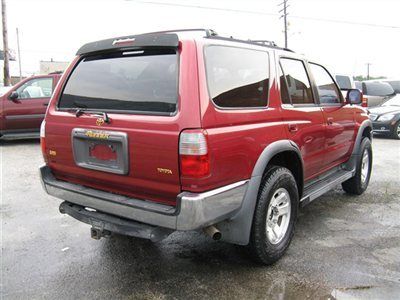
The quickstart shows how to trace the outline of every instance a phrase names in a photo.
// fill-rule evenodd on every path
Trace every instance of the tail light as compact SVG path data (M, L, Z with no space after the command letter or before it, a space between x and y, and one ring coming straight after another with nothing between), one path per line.
M361 106L364 107L368 107L368 98L364 97L362 98L362 102Z
M204 177L210 174L210 162L206 138L205 134L203 130L188 130L181 133L180 138L179 146L180 162L180 166L181 176L188 177L193 177L197 178Z
M45 120L43 120L40 127L40 141L42 153L43 157L45 161L46 163L47 161L46 149L45 134L45 124L46 124Z

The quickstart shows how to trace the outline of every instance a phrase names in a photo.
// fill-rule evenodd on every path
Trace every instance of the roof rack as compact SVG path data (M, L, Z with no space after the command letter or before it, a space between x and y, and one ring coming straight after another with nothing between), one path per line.
M249 41L262 44L264 45L277 46L277 45L274 41L266 40L249 40Z
M208 38L212 39L228 41L232 41L242 43L261 46L270 48L277 49L285 51L294 52L293 50L287 48L283 48L276 45L274 42L266 40L244 40L238 39L231 37L224 37L216 35L214 36L209 36Z
M192 28L190 29L181 29L171 30L152 32L146 34L150 34L166 33L183 32L191 32L196 31L205 32L207 38L208 37L217 36L218 34L212 29L196 28Z

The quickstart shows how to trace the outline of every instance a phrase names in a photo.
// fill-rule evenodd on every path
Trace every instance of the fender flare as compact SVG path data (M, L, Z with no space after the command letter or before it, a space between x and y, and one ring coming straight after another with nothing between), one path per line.
M362 122L358 130L357 135L355 142L355 144L353 150L352 155L356 154L360 154L359 151L360 151L360 147L363 135L362 135L363 133L366 128L370 128L371 132L371 141L372 139L372 122L368 119Z
M299 148L295 143L289 140L279 140L268 145L263 151L259 157L255 165L244 196L241 207L233 217L216 225L222 234L222 240L228 242L241 245L247 245L250 239L250 235L254 212L260 186L265 169L273 157L277 154L287 151L292 151L297 154L301 162L303 168L303 162Z
M363 137L363 133L366 128L369 128L371 133L371 143L373 138L372 129L372 122L368 119L362 122L358 129L357 135L354 144L351 156L350 157L346 164L346 169L349 170L353 170L357 167L356 166L358 160L358 156L362 153L360 153L360 148Z

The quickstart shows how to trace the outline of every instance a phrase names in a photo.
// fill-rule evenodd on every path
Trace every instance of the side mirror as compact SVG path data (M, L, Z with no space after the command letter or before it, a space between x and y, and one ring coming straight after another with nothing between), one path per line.
M13 101L17 99L18 99L19 95L18 92L14 91L9 95L9 99L12 101Z
M362 103L363 95L361 91L357 89L350 89L347 91L346 100L347 104L360 104Z

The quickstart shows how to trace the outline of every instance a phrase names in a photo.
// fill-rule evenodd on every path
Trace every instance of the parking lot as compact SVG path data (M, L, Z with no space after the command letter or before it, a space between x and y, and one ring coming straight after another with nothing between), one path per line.
M371 183L366 193L358 197L347 196L339 187L301 210L294 240L285 256L273 266L263 267L254 264L246 255L246 251L241 247L214 241L198 232L175 233L163 241L158 243L121 236L116 236L98 241L91 239L88 226L58 212L59 201L46 195L39 182L38 167L42 162L39 141L19 141L3 143L1 147L1 174L2 193L1 209L2 231L2 294L5 299L34 298L135 298L152 299L175 298L270 298L274 299L293 298L344 298L352 296L378 298L397 298L400 294L400 147L399 141L375 137L373 144L374 150L374 162Z

